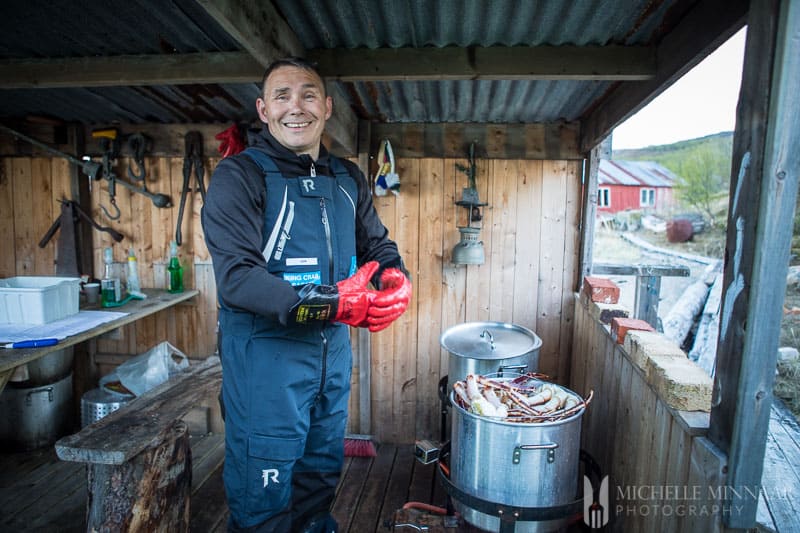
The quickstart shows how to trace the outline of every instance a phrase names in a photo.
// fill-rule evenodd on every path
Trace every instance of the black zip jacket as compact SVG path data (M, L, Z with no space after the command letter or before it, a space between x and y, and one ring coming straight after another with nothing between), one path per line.
M266 187L262 171L250 157L241 154L222 159L213 173L202 211L201 218L206 243L212 258L219 302L229 309L251 312L286 324L289 309L298 299L295 289L288 282L269 273L262 251ZM376 286L381 272L384 268L395 267L406 271L396 245L388 236L388 231L380 220L374 207L368 182L356 165L347 160L341 159L346 169L357 180L358 196L356 210L356 251L358 267L374 259L382 266L372 281ZM317 175L333 175L328 167L329 153L321 144L319 157L315 162L307 155L298 156L275 140L265 126L259 131L251 131L248 136L249 145L266 152L274 161L283 175L291 178L308 175L313 165Z

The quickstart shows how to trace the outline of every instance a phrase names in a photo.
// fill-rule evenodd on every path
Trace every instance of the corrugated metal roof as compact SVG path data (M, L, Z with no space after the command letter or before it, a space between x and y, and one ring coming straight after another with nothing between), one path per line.
M195 0L93 0L85 1L63 0L3 0L3 15L0 19L0 58L49 58L107 56L133 54L159 54L239 50L240 47Z
M65 121L93 124L118 122L123 123L210 123L234 121L250 121L255 111L255 100L259 95L258 83L243 85L198 85L76 88L23 90L17 89L0 91L0 116L11 117L32 115L53 116Z
M454 81L382 82L352 83L348 93L352 105L363 117L383 122L479 122L502 123L535 123L577 119L590 103L603 94L610 82L554 81L531 82L478 80L474 81Z
M0 19L0 58L58 58L229 51L240 50L239 45L193 0L94 0L86 2L67 0L6 0L3 4L3 15ZM259 93L258 83L250 84L69 88L25 89L0 90L0 116L18 118L36 115L90 124L118 122L143 123L205 123L253 120L254 102Z
M382 48L468 46L501 46L646 44L652 37L671 2L640 0L613 3L606 0L584 0L577 2L533 2L529 0L444 0L435 2L382 0L340 0L334 3L311 0L275 0L275 4L306 48ZM415 81L342 83L342 89L361 118L383 122L458 122L531 123L578 119L596 99L604 94L612 82L588 81L479 81Z
M275 4L306 48L371 48L388 47L503 46L635 44L647 43L672 2L653 0L631 0L616 2L604 0L555 1L505 0L444 0L432 1L408 0L404 2L393 0L339 0L332 2L313 0L274 0Z
M658 163L646 161L612 160L601 159L598 169L598 185L614 185L660 187L671 187L680 179L675 174Z
M435 47L642 44L658 41L669 28L664 25L670 10L686 8L684 0L584 0L578 1L480 0L273 0L274 5L306 50L321 48ZM96 0L85 2L66 0L6 0L0 20L0 59L112 56L130 54L162 54L243 50L241 46L195 0ZM594 108L613 83L609 81L524 81L480 80L454 81L337 82L358 118L383 122L452 122L527 123L577 120ZM255 84L247 84L0 90L0 115L4 118L22 118L33 115L86 123L131 122L171 123L248 121L256 119L253 102L259 92Z

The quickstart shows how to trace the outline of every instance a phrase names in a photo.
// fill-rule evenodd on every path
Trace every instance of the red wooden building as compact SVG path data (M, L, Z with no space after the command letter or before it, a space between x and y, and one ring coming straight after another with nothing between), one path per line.
M650 162L601 159L598 171L598 194L597 211L601 213L615 213L620 211L631 210L660 211L671 207L673 203L673 193L672 188L678 178L674 173L655 162Z

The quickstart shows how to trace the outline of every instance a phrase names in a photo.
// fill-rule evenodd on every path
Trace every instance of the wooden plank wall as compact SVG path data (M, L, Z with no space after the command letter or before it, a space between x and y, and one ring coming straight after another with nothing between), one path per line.
M39 248L38 243L61 212L59 199L70 198L70 164L63 160L40 157L4 157L0 170L0 232L7 236L0 259L0 277L36 275L54 275L59 230L44 248ZM101 180L93 183L91 217L100 224L114 228L126 237L118 244L106 233L95 231L93 237L94 276L101 277L103 272L103 247L113 246L116 269L124 273L128 247L134 247L138 261L141 285L145 287L166 288L166 265L169 253L169 242L174 238L177 211L183 179L182 169L183 158L146 158L147 185L149 190L170 195L175 208L157 209L148 198L117 185L116 199L122 215L118 221L109 221L100 210L101 203L109 208L106 182ZM123 354L138 354L166 339L192 358L203 358L214 353L216 341L216 293L210 261L203 239L199 218L202 203L198 192L188 196L183 221L183 245L178 249L185 272L185 286L200 289L201 295L193 301L144 319L98 339L97 348L98 353ZM127 159L121 159L116 171L123 176L128 163ZM206 162L206 176L218 159L208 158Z
M484 265L456 266L450 263L451 251L460 239L457 226L466 224L466 209L455 205L468 181L465 174L457 170L456 164L465 164L465 160L401 158L396 163L401 182L400 196L375 197L376 208L400 249L414 279L414 296L409 311L391 328L372 335L372 425L379 440L398 443L411 442L416 438L439 438L439 416L438 380L447 374L448 354L439 346L439 336L450 327L466 321L504 321L533 329L544 341L540 354L540 371L566 381L572 338L573 302L571 295L576 280L579 229L580 161L504 160L477 160L477 186L481 200L490 204L483 211L481 236L487 257Z
M396 167L402 183L400 196L374 197L377 210L398 244L414 280L414 296L409 311L390 328L371 336L371 433L382 442L409 443L418 438L438 438L440 424L438 382L447 372L448 354L439 347L439 335L449 327L465 321L505 321L528 327L542 338L539 370L567 383L573 331L573 295L578 269L581 161L478 159L477 184L481 200L489 203L483 212L481 238L485 245L486 263L479 266L455 266L450 263L451 251L460 238L457 226L466 224L466 209L456 206L468 177L456 169L465 159L435 158L398 158ZM60 211L58 199L69 195L69 164L55 158L7 157L3 161L0 182L0 230L9 238L0 255L0 277L19 275L54 275L56 238L42 250L36 245ZM204 357L214 352L216 340L216 297L213 273L199 222L201 201L197 192L188 199L183 226L184 243L180 248L186 286L199 289L201 295L194 301L122 329L118 335L98 339L97 351L102 354L137 354L166 339L192 357ZM149 190L171 194L175 208L156 209L148 199L117 186L117 201L123 216L116 222L108 222L98 207L107 200L105 181L95 182L92 193L93 218L125 234L123 242L113 244L115 260L123 268L128 246L136 248L142 286L165 288L169 242L173 239L182 182L182 157L155 157L146 159ZM94 232L94 275L102 274L102 249L113 242L107 234ZM354 367L350 408L351 420L358 421L358 369ZM206 159L206 183L218 159ZM116 169L123 174L128 160L122 159Z
M576 297L570 388L584 396L594 390L594 399L583 415L581 445L599 464L604 475L609 475L612 530L630 532L643 531L704 532L721 531L722 503L714 497L724 493L726 458L705 436L708 426L708 414L675 411L664 402L646 381L642 371L633 361L622 345L616 344L610 334L609 327L597 321L583 301ZM659 496L658 489L670 487L672 491Z

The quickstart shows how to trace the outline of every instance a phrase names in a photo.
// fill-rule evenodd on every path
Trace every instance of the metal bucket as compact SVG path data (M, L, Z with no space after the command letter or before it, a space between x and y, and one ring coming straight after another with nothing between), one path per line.
M123 406L133 399L134 395L124 395L110 392L102 388L98 388L87 391L81 398L81 427L85 427L99 420Z
M72 373L63 378L50 384L28 388L13 386L7 386L0 396L0 440L11 449L20 450L32 450L52 444L59 438L69 433L72 428Z
M440 345L450 353L449 359L448 378L450 383L464 379L469 374L487 375L508 372L524 374L538 371L539 351L543 341L530 329L514 324L498 322L468 322L448 328L440 337Z
M487 501L515 507L535 508L562 506L574 501L578 490L581 420L584 408L564 420L526 424L507 422L502 419L479 416L469 412L456 403L452 391L449 396L453 412L452 419L450 467L452 484L468 495ZM500 519L467 506L454 498L454 505L467 522L479 528L496 532L500 530ZM533 533L556 530L565 526L569 518L558 520L516 522L515 533Z

